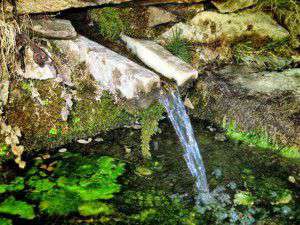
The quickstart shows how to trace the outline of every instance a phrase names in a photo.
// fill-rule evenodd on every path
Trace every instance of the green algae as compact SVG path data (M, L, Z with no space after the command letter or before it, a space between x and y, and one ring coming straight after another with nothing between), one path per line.
M61 160L56 162L53 170L47 172L42 169L42 165L43 161L37 159L32 168L28 170L24 177L17 177L12 181L7 184L0 184L0 198L4 197L9 194L0 205L0 213L6 215L17 215L21 218L31 220L35 218L34 207L38 205L39 212L51 216L55 215L60 216L66 216L72 213L78 213L84 216L100 215L98 214L108 215L113 212L113 208L106 201L113 198L115 194L120 191L120 186L116 180L124 173L124 164L110 157L105 156L91 157L87 156L83 158L80 154L65 153L61 158ZM16 200L12 194L19 196L25 191L24 201ZM29 204L25 201L29 201L35 204Z
M266 132L258 131L245 132L239 130L237 125L234 120L231 120L228 124L226 117L224 117L223 123L222 127L226 130L226 134L230 139L241 141L249 145L257 147L259 149L267 149L272 150L285 158L299 160L300 158L300 152L298 148L294 146L289 147L287 146L282 146L275 143L272 139Z
M34 218L35 216L33 206L23 201L16 200L15 197L11 196L7 198L1 203L0 204L0 213L12 215L16 215L20 217L21 218L30 220Z
M146 109L142 110L139 115L140 121L142 127L141 134L141 145L142 153L145 158L150 158L151 156L150 149L150 145L151 137L158 132L158 123L162 117L162 116L165 111L164 107L157 103L152 105Z

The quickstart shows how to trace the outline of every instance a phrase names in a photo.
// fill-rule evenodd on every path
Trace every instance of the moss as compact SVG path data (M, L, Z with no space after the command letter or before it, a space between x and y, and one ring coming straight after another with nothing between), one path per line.
M107 7L100 9L96 9L90 10L90 15L91 19L95 22L98 28L101 35L107 39L112 40L117 40L122 32L128 29L128 24L121 19L118 9L111 7Z
M299 26L300 20L300 6L298 1L296 0L259 0L258 3L258 7L263 9L264 10L273 12L273 13L278 20L289 30L291 37L291 44L295 47L299 47L300 43L299 40L300 30Z
M185 40L181 38L181 31L179 30L175 30L173 33L173 35L169 42L165 46L167 50L168 50L173 54L177 56L187 63L190 63L192 59L192 56L191 51L189 45Z
M300 159L300 150L296 147L290 146L292 147L281 146L277 144L270 138L266 132L258 131L254 131L244 132L239 130L237 125L233 119L228 122L226 117L224 117L223 123L223 127L226 131L226 135L231 139L241 141L249 145L255 146L261 149L268 149L272 150L277 153L286 158L298 160Z
M291 59L291 55L295 54L290 45L289 44L287 39L281 41L275 42L271 42L262 46L255 46L255 43L249 42L242 42L237 44L233 47L234 55L236 62L248 65L253 65L257 67L273 71L276 70L281 70L292 66L293 60Z
M140 117L140 121L142 126L141 137L141 145L142 153L145 158L149 158L151 157L150 148L150 144L151 138L158 130L158 123L161 118L162 118L162 114L164 113L164 109L162 105L161 105L157 103L152 105L148 108L142 111L139 117Z
M0 204L0 213L12 215L17 215L21 218L26 219L33 219L35 216L33 206L25 202L16 200L13 196L11 196L7 198L1 203Z

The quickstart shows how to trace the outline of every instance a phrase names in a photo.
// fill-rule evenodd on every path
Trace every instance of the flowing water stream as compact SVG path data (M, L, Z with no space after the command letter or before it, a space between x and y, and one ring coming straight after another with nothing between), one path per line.
M161 95L160 102L165 106L166 110L178 137L185 151L184 156L186 162L191 174L196 180L196 185L198 196L200 202L204 202L208 199L209 195L209 189L207 181L205 167L202 158L201 154L200 149L196 140L194 133L189 116L188 116L184 105L180 97L178 90L172 90L167 94L165 93Z

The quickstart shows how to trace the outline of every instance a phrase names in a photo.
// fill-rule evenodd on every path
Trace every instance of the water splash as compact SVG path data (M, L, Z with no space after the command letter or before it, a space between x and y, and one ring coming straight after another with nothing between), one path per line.
M160 102L164 105L167 111L169 117L175 129L181 143L185 150L184 157L188 167L192 175L196 180L196 187L199 195L198 197L200 202L205 203L209 197L209 188L207 182L206 173L204 165L197 142L195 138L193 129L190 120L189 116L188 116L184 105L177 90L172 90L167 93L162 94L160 98Z

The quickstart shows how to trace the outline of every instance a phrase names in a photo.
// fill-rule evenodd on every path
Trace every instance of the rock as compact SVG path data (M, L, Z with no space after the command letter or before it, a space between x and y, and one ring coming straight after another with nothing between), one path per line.
M95 6L104 4L115 3L121 3L131 1L129 0L83 0L85 1L79 0L47 0L47 3L43 0L23 0L21 1L16 1L17 5L18 13L23 14L33 13L54 12L60 11L71 8L78 8L91 6ZM8 11L12 11L12 6L10 2L6 1L6 5L5 7Z
M0 111L1 111L1 107L5 105L6 105L7 101L8 101L9 87L9 81L2 81L1 79L0 88ZM1 116L1 113L0 114Z
M53 39L72 39L76 38L77 34L77 33L69 20L57 19L40 19L38 20L33 20L31 30L38 36Z
M27 79L33 79L42 80L53 79L57 77L57 72L53 62L51 58L51 54L46 50L43 49L43 54L47 54L49 56L43 64L43 65L38 64L36 60L35 59L37 55L37 53L33 51L31 47L26 47L25 50L24 62L25 68L23 69L20 65L17 71L18 75Z
M252 68L244 66L228 66L213 72L205 72L198 81L194 92L189 95L190 98L195 107L195 111L191 111L195 117L210 121L220 126L230 123L234 123L239 131L244 132L262 131L267 134L270 140L283 146L294 146L300 149L300 102L300 69L293 69L280 72L258 72Z
M105 140L102 138L97 138L96 137L95 142L103 142Z
M78 143L83 144L88 144L92 142L92 138L88 138L87 140L81 139L77 140Z
M226 141L227 138L226 137L223 133L217 133L214 138L216 140L222 142Z
M174 4L162 5L161 7L166 10L178 16L179 16L184 19L184 18L188 18L192 15L194 16L198 13L204 11L204 5L203 3L200 3L196 4L189 5L183 4Z
M124 97L128 99L138 99L141 94L149 94L152 90L157 89L160 85L160 80L159 76L149 70L118 54L105 47L82 36L80 36L74 40L59 40L54 41L55 45L62 50L61 51L69 56L69 58L73 58L72 62L85 63L90 73L97 82L99 83L100 87L103 91L107 91L114 95L121 94L120 97Z
M164 24L172 22L176 22L177 19L176 16L169 12L163 9L156 7L149 7L147 11L148 15L148 26L150 27L154 27L158 25Z
M63 153L67 152L67 148L62 148L58 150L58 152Z
M177 83L180 86L187 82L188 80L192 79L196 79L198 76L198 72L189 65L182 60L176 57L169 52L161 46L156 43L152 41L148 41L144 40L134 39L124 35L122 35L121 38L126 43L128 48L132 50L138 57L142 61L148 66L158 72L162 75L170 79L174 79Z
M245 38L254 41L266 39L265 40L281 41L289 36L288 31L282 27L278 25L271 15L258 11L247 10L239 13L223 14L211 11L206 11L199 13L187 24L183 23L179 23L173 26L172 28L161 35L161 39L170 39L176 30L181 30L183 38L196 43L212 43L220 41L225 41L229 43Z
M206 46L204 45L196 48L196 52L194 58L196 59L193 60L195 67L202 67L208 64L219 64L217 65L223 64L227 64L231 62L232 62L233 58L232 49L227 45L222 45L222 44L218 46Z
M205 1L206 0L142 0L138 2L141 4L146 5L162 4L165 3L197 3Z
M194 107L192 103L188 97L186 97L184 101L184 104L187 108L194 109Z
M226 13L233 12L249 7L255 5L257 2L257 0L214 0L212 2L218 10L219 11L222 13Z

